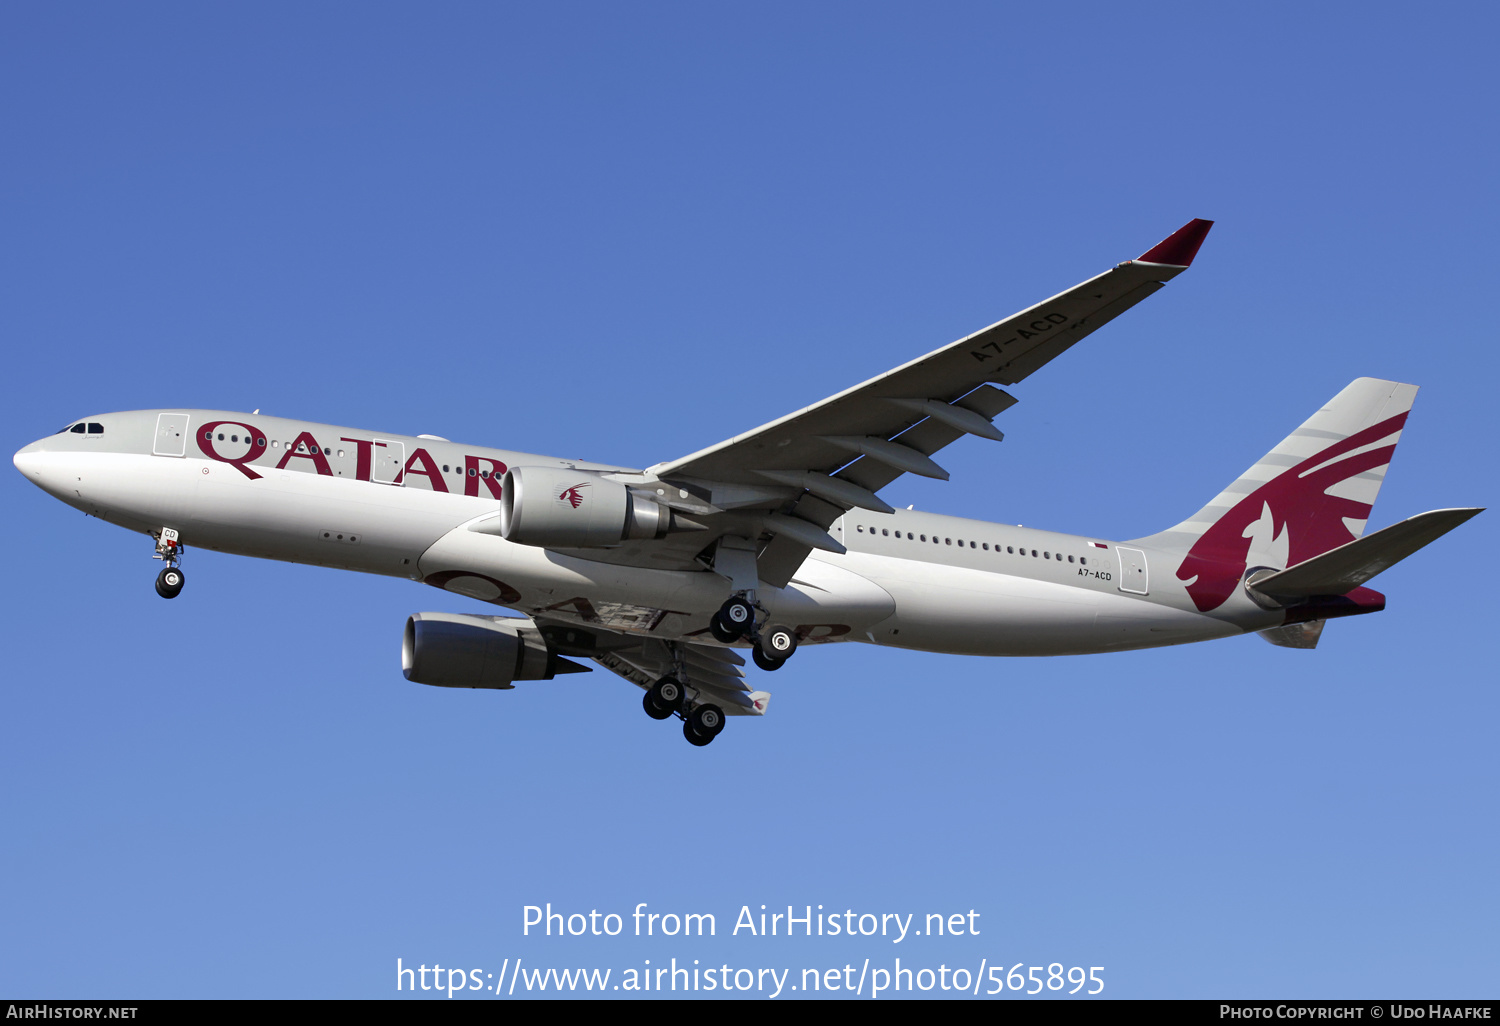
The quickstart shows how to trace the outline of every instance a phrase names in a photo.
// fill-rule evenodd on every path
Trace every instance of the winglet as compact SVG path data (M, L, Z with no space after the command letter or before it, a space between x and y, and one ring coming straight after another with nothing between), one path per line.
M1195 218L1138 258L1137 262L1153 263L1184 267L1190 266L1214 221Z

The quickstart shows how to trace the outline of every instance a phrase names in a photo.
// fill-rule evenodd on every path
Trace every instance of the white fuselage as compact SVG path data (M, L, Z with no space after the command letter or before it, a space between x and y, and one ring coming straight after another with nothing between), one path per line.
M621 468L466 446L440 439L365 432L254 415L205 411L145 411L97 417L98 434L59 433L17 452L14 463L31 481L72 506L130 529L155 534L170 526L187 546L425 581L461 595L557 620L585 622L624 633L712 644L706 624L730 592L729 581L705 567L651 568L608 561L607 552L559 551L518 544L474 528L499 515L499 475L507 467L537 465L614 472ZM764 588L758 597L772 617L797 629L807 643L842 640L973 655L1052 655L1138 648L1209 639L1275 626L1283 619L1240 596L1208 615L1197 612L1164 554L1107 541L906 510L884 515L854 509L830 529L847 553L813 552L784 588ZM163 440L168 418L185 418L189 437Z

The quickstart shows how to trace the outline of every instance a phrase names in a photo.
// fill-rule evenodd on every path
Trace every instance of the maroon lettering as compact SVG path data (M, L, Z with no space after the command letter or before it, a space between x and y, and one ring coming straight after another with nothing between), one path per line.
M374 443L370 440L347 438L340 438L341 441L353 443L356 447L356 480L363 481L371 481L372 455L372 447ZM383 446L386 443L377 443Z
M332 476L331 468L319 445L310 432L304 431L293 441L288 443L281 459L278 463L276 469L285 469L289 460L295 458L312 459L318 475ZM308 452L296 452L298 446L306 443Z
M418 448L413 451L404 468L403 473L408 476L415 474L428 477L434 491L448 492L448 488L439 467L427 451L422 448ZM414 466L418 461L423 465L419 468Z
M507 471L506 465L499 461L491 458L465 455L466 474L465 487L465 496L478 496L479 483L482 479L495 499L501 498L502 492L500 477ZM487 477L480 477L480 462L488 463L491 468Z
M266 437L259 429L243 422L225 421L206 423L197 433L197 443L200 450L211 459L233 465L251 480L259 479L263 476L244 465L255 460L265 451ZM245 455L233 458L223 456L217 452L214 444L215 430L223 425L231 425L245 429L248 433L249 450Z

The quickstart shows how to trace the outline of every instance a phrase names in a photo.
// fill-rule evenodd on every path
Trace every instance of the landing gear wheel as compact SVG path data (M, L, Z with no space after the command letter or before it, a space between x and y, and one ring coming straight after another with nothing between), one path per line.
M754 608L744 598L732 598L724 603L717 615L720 625L728 631L734 631L736 638L743 636L753 628L755 619Z
M662 708L654 702L652 691L647 690L643 695L643 708L647 715L656 720L661 720L669 718L673 714L672 710Z
M741 632L724 625L720 618L721 614L717 613L710 620L710 631L715 640L723 644L730 644L737 640L741 637Z
M168 567L163 569L156 579L155 588L158 594L165 599L175 598L183 589L185 582L185 578L181 570L175 567Z
M764 671L774 671L779 669L785 664L785 660L767 657L758 646L752 652L752 658L755 664Z
M724 715L722 709L712 704L701 704L694 707L687 716L686 723L692 727L695 732L710 739L717 735L724 728Z
M690 720L684 720L683 731L685 739L691 744L698 747L706 746L712 742L715 735L704 735L699 733L694 729Z
M647 692L645 704L648 714L658 719L665 719L680 710L684 697L683 685L673 677L667 676L658 680L654 686ZM660 714L651 712L653 705Z
M797 647L797 635L786 627L775 625L762 631L756 646L757 655L769 661L783 662L793 654ZM765 666L757 658L757 665Z

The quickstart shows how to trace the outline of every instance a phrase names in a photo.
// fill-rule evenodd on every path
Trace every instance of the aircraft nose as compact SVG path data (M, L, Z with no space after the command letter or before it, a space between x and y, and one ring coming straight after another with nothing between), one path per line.
M35 478L41 461L39 456L43 442L38 441L30 444L17 451L13 457L13 462L17 469L29 477Z
M46 491L55 494L52 478L57 477L56 458L58 454L48 452L45 439L26 445L14 454L13 462L17 469L31 482Z

